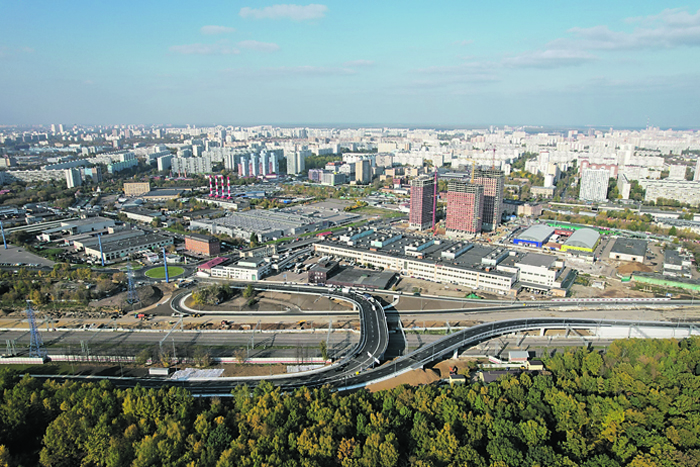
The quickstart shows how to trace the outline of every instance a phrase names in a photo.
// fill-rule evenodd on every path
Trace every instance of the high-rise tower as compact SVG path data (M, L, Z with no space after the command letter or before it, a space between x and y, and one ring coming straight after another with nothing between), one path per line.
M484 206L484 186L470 183L466 180L450 180L448 185L447 202L447 212L446 227L448 233L479 234L482 229L482 222Z
M411 180L411 192L409 222L409 227L414 229L421 230L429 229L431 227L433 218L432 214L435 193L434 178L430 176L421 176Z
M505 176L502 170L496 169L476 169L474 176L474 183L484 187L484 203L482 223L482 229L488 231L494 230L501 222L502 210L502 206L504 194Z

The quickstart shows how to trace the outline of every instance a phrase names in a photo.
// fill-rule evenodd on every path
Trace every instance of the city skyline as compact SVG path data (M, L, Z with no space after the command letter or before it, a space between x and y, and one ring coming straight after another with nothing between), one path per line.
M442 3L371 2L300 4L214 2L196 10L183 2L138 4L132 3L109 4L38 2L28 3L0 3L0 24L6 33L0 44L1 124L181 124L362 126L387 125L463 127L488 125L639 128L647 126L693 128L700 123L695 107L700 103L698 51L700 44L700 2L678 5L650 1L633 5L554 3L500 6Z

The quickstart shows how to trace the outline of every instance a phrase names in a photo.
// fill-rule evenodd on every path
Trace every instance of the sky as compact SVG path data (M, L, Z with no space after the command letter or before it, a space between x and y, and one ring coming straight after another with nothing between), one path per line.
M639 0L634 2L572 1L357 1L288 4L246 1L164 1L0 0L0 125L61 123L65 124L328 125L377 125L465 127L486 125L641 128L649 125L664 128L700 128L700 1L681 3Z

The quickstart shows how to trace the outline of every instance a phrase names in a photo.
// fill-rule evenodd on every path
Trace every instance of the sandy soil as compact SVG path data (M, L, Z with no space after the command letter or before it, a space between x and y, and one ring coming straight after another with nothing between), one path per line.
M414 370L395 378L368 386L367 389L371 392L381 391L394 388L402 384L407 384L413 386L417 386L431 383L441 379L439 373L431 368L426 370Z
M273 365L263 365L241 364L228 364L223 366L224 370L223 377L255 376L262 376L278 374L286 374L286 365L277 364Z
M617 268L617 272L624 275L627 275L633 272L651 272L652 268L648 266L635 262L623 262L620 267Z

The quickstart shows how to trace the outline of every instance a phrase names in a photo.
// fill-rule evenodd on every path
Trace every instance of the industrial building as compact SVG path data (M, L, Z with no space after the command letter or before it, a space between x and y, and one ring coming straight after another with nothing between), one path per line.
M313 284L325 284L331 275L339 270L339 263L336 261L324 261L316 264L312 266L307 275L308 279L308 283Z
M582 228L574 232L561 247L561 252L574 251L592 253L597 246L600 240L600 234L595 230L587 228Z
M236 264L215 266L210 269L210 273L211 277L239 280L252 281L256 281L261 279L270 273L271 269L270 263L261 258L254 257L239 260Z
M624 238L617 238L609 254L610 259L643 263L644 261L647 249L647 242L643 240Z
M532 246L532 247L541 248L550 238L554 233L555 229L545 225L541 225L537 224L530 227L515 237L513 243L517 245Z
M159 211L151 211L146 209L135 207L137 208L124 209L121 211L125 214L127 218L143 223L150 223L155 220L162 220L164 215Z
M150 182L135 182L133 183L124 183L123 186L124 195L129 197L142 195L150 192Z
M220 253L220 243L217 238L199 234L193 234L195 233L185 236L185 247L187 251L192 252L206 256L212 256Z
M105 242L106 236L103 240L102 249L105 261L113 261L139 252L146 249L159 248L173 244L173 239L160 234L149 234L136 237ZM85 254L96 259L100 259L100 249L98 245L97 247L89 247L85 248Z
M503 294L513 294L518 291L513 287L517 281L517 273L498 271L494 266L485 264L483 260L494 250L490 248L442 240L427 239L419 237L406 237L392 231L375 232L371 230L361 231L350 230L347 235L340 235L338 241L328 240L314 244L316 254L340 257L354 260L360 264L367 264L397 272L403 275L449 284L453 284ZM509 254L499 255L501 260Z
M253 210L249 211L232 213L223 218L192 221L190 225L190 230L202 230L214 234L223 234L248 240L254 233L260 242L264 242L277 239L316 231L328 226L328 222L323 219L319 219L307 216L286 213L281 211L269 210Z

